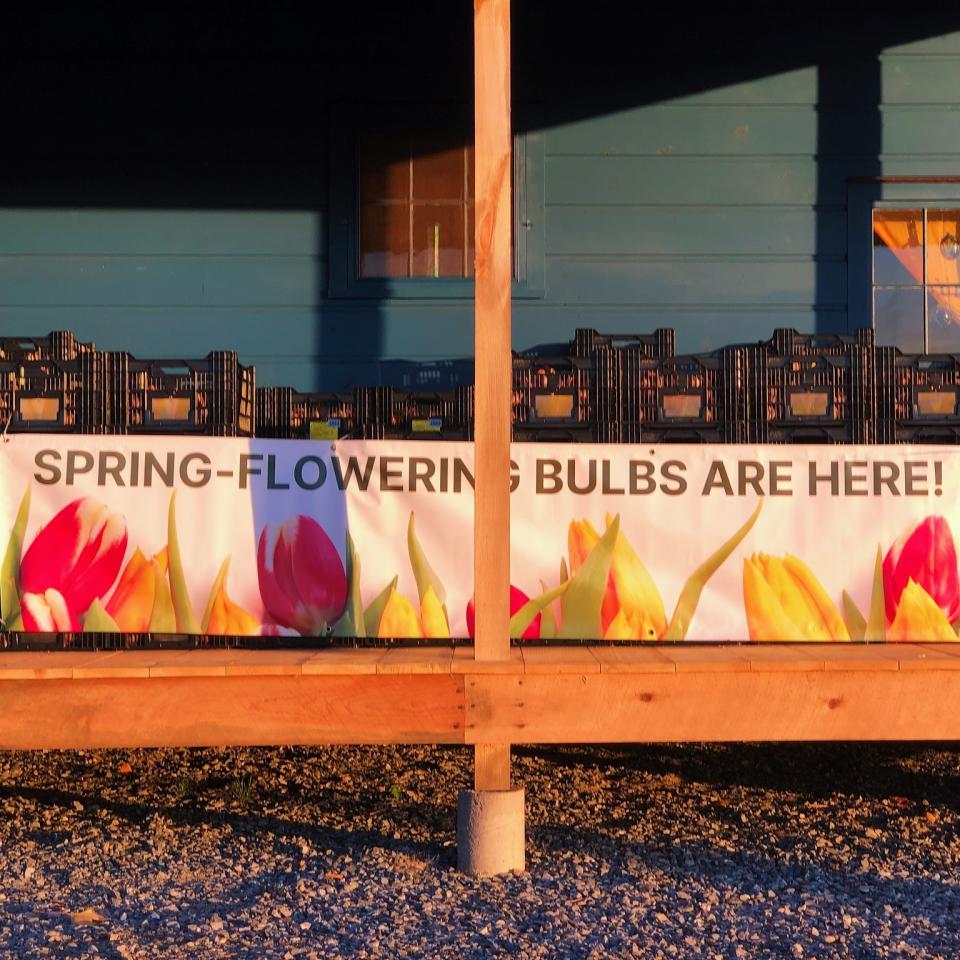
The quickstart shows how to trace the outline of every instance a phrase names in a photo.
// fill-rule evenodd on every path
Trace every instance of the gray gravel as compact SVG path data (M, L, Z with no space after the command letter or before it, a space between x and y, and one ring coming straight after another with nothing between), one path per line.
M855 745L739 745L517 749L514 771L528 795L528 873L491 880L466 879L453 869L456 789L470 781L470 754L462 748L357 748L0 753L0 957L198 958L442 957L859 958L960 956L960 751L953 746Z

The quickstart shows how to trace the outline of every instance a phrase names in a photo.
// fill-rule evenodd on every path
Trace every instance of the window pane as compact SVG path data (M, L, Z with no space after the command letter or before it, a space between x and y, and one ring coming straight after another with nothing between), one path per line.
M466 173L465 166L465 152L462 146L444 149L432 149L426 144L421 146L416 144L413 159L413 201L447 201L461 204L464 198Z
M880 285L918 284L923 282L922 210L874 210L873 217L874 283Z
M465 242L464 213L462 205L415 204L413 210L413 276L429 277L464 276L464 256Z
M376 200L408 201L410 186L409 145L407 141L395 138L361 138L358 145L359 161L359 191L361 204Z
M933 352L960 352L960 286L927 287L928 330L929 350Z
M928 284L960 284L960 211L955 210L929 210L927 217L927 275L926 280Z
M361 277L405 277L409 275L409 209L406 203L366 204L360 208L360 242L359 273Z
M915 353L924 352L923 319L923 291L921 287L905 288L889 288L883 289L879 288L874 290L874 320L878 345L898 347L905 352Z

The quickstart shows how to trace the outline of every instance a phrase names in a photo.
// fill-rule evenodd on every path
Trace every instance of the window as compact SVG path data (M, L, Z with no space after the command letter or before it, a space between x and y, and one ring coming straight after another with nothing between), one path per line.
M423 138L399 137L359 137L357 146L358 162L358 273L360 278L411 277L468 277L473 275L474 246L474 159L472 146L450 146Z
M898 347L905 352L960 352L960 258L957 243L960 238L960 178L943 176L850 178L847 186L847 330L873 325L880 345ZM817 304L825 312L836 309L839 304Z
M897 346L908 352L951 352L960 350L960 207L948 208L922 206L902 207L874 207L872 219L873 231L873 318L879 344Z
M342 107L335 111L334 126L336 133L331 151L328 295L332 298L467 299L474 295L474 159L469 127L469 107L453 111L435 107L403 107L406 117L389 116L373 107ZM525 133L514 137L513 189L514 211L513 224L514 298L531 298L543 296L543 147L540 133Z

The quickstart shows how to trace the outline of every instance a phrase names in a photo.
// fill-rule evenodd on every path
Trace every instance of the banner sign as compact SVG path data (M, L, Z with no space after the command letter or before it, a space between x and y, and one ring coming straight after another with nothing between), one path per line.
M467 637L473 626L473 449L471 443L371 441L289 441L210 438L12 435L0 445L0 614L7 631L50 632L87 631L289 636ZM923 447L516 444L511 455L511 632L528 640L954 640L960 594L953 530L960 529L960 448Z

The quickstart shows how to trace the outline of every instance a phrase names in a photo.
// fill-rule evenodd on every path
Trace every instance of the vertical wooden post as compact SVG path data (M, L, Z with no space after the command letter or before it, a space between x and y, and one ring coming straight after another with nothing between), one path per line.
M512 233L511 162L512 158L510 59L510 0L474 0L475 138L475 522L474 540L476 616L475 656L478 661L509 658L510 513L509 497L512 375L511 333ZM476 750L476 789L509 789L509 744L479 745Z

